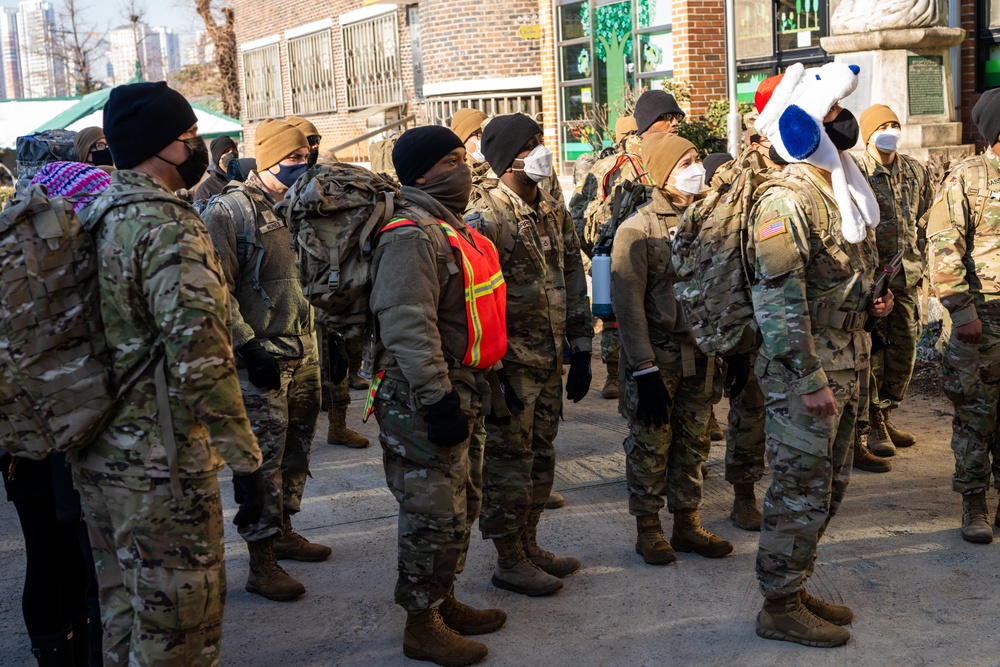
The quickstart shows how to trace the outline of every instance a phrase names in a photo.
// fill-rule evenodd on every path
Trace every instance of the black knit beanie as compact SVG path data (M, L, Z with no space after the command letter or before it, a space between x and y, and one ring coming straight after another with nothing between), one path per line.
M463 148L465 143L448 127L436 125L429 125L414 128L406 131L400 136L393 147L392 156L393 165L401 185L412 186L417 178L421 177L426 173L441 159L457 148Z
M130 169L157 154L197 123L197 118L191 106L179 92L168 87L165 81L129 84L118 86L112 89L104 109L104 134L116 166L120 169Z
M481 151L495 174L501 176L510 168L524 146L536 135L542 133L541 127L529 116L519 113L509 115L494 117L486 126L483 132L481 143Z
M662 90L650 90L643 93L636 102L633 114L636 121L638 135L643 135L658 118L665 114L676 114L685 115L684 111L680 108L673 96Z
M235 150L237 147L233 139L228 136L224 135L213 140L210 145L210 151L213 165L217 167L220 159L222 158L223 154L231 149Z
M705 180L706 185L710 184L718 168L734 160L731 155L727 153L711 153L703 161L703 167L706 169Z
M991 146L997 143L1000 135L1000 89L995 88L985 91L975 105L972 111L972 120L987 143Z

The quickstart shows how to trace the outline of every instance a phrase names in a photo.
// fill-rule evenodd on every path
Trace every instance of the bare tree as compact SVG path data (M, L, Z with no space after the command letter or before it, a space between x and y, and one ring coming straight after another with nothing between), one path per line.
M95 60L106 49L106 40L93 24L83 24L83 16L89 12L89 7L85 6L77 0L65 0L57 29L56 27L57 58L62 60L70 81L75 85L76 93L84 95L104 87L93 75L92 67Z
M207 33L214 46L214 58L219 80L219 89L224 113L232 117L240 117L240 102L236 39L234 24L234 10L228 0L195 0L196 11L205 23Z
M136 57L135 66L139 74L143 74L143 68L146 64L139 47L145 38L145 34L140 39L138 28L139 24L143 21L146 11L144 6L137 0L128 0L122 5L121 10L131 27L133 41ZM116 71L115 75L117 80L119 75Z

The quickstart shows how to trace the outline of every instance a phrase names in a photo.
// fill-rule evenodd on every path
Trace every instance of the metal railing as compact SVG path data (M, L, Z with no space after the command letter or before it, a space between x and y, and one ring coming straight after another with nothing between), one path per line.
M345 148L355 145L372 138L387 131L401 126L405 128L410 123L416 120L416 115L409 115L392 122L336 145L326 150L336 158L339 151Z
M404 102L404 93L399 52L398 21L397 13L393 13L341 27L344 50L345 83L348 109L356 109Z
M505 94L489 94L454 96L429 98L425 100L425 108L430 124L449 125L452 117L457 110L464 107L474 108L482 111L490 117L520 112L530 116L540 124L542 123L542 96L540 91L527 91Z
M244 99L244 108L248 121L283 116L282 92L279 48L278 43L243 53Z
M331 37L331 29L326 29L319 32L287 40L292 108L293 114L310 114L336 110L336 89L334 83L334 72Z

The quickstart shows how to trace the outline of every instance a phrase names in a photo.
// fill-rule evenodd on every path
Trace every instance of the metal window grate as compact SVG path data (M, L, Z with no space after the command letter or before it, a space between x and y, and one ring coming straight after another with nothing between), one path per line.
M293 114L306 114L333 111L336 107L336 90L334 84L334 75L331 38L331 30L327 30L288 40L288 53L292 108Z
M542 125L542 98L541 91L526 91L505 95L478 95L430 98L424 102L430 124L449 125L452 117L457 110L464 107L479 109L490 117L520 112L530 116Z
M248 121L283 116L283 112L279 49L278 43L264 47L244 52L243 57L244 92L245 99L244 108Z
M404 94L399 52L398 15L394 12L370 20L342 27L342 39L344 47L344 59L348 108L353 109L404 102Z

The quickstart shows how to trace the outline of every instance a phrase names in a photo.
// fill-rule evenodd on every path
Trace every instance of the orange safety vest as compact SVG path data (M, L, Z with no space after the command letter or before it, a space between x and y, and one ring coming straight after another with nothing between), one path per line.
M467 347L462 364L475 369L488 369L503 357L507 348L506 311L506 286L502 273L497 250L490 240L472 228L467 228L471 241L460 234L447 222L438 219L452 248L462 260L468 335ZM417 222L407 219L395 219L383 228L382 232L406 226L417 226Z

